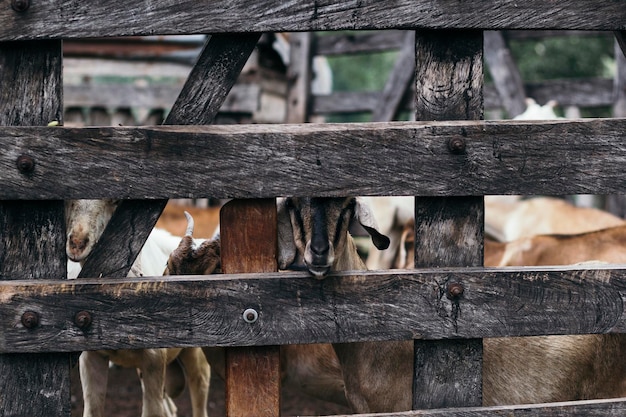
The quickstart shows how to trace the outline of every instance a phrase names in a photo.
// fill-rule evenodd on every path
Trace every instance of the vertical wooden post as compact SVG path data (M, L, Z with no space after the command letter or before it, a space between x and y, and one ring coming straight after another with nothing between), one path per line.
M291 34L290 47L290 62L288 68L288 89L286 123L303 123L308 121L310 96L311 74L311 64L312 60L311 51L312 34L308 32Z
M418 31L416 38L416 120L481 120L483 113L483 74L482 55L483 31ZM482 197L418 198L416 200L416 246L415 267L452 266L480 266L483 261L483 231L484 205ZM478 406L482 404L482 339L467 340L415 341L415 374L413 390L413 409L462 406ZM452 158L465 159L465 153L470 146L465 140L471 140L460 133L458 142L441 145L449 147ZM462 294L453 290L450 302L462 302ZM457 289L462 288L463 283L446 282L439 284L447 288L453 283Z
M47 41L0 43L0 125L26 126L30 125L43 126L55 120L62 123L62 54L61 41ZM1 201L0 206L0 279L32 279L53 278L62 279L66 277L64 210L63 201ZM70 416L70 354L5 354L0 356L0 414L5 417ZM37 327L46 326L46 311L33 311L26 322L16 318L13 331L22 332L37 332ZM27 148L16 159L15 168L28 177L36 177L38 173L37 165L39 156L31 154Z
M522 113L526 110L526 105L525 100L526 96L522 78L518 68L514 61L510 51L506 44L504 37L501 31L484 31L484 44L485 60L487 63L495 85L496 89L509 118L512 118Z
M233 200L222 207L220 220L221 230L221 245L222 267L224 273L274 272L278 270L276 257L277 249L276 209L274 199L261 199L257 200ZM226 350L226 413L228 417L278 417L280 413L280 383L279 346L264 346L262 347L244 347L230 348ZM262 324L262 312L255 306L242 306L242 319L246 325L253 326Z

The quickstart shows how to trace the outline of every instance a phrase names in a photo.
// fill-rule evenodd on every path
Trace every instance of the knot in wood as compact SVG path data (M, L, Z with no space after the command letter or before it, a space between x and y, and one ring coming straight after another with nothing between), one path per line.
M38 326L39 324L39 314L33 311L27 311L22 314L21 321L22 324L25 328L32 329Z
M24 12L29 9L30 5L30 0L12 0L11 2L11 6L13 10L20 13Z
M33 158L27 155L22 155L17 158L16 164L19 171L24 174L29 174L33 172L35 166L35 162Z
M87 329L91 324L92 320L90 313L86 311L81 311L77 313L76 314L74 318L74 322L76 326L83 330Z

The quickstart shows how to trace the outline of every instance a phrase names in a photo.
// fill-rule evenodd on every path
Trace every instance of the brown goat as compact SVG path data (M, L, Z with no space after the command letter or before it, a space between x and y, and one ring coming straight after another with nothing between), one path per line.
M331 346L322 344L313 344L309 345L290 345L282 346L280 354L282 387L292 386L313 397L343 405L347 405L344 393L344 386L338 361ZM205 275L221 273L220 246L220 240L219 235L204 242L198 246L194 246L192 237L193 229L193 218L187 213L188 225L186 233L179 245L170 255L164 275ZM224 379L225 369L224 348L216 347L204 347L203 351L213 371Z

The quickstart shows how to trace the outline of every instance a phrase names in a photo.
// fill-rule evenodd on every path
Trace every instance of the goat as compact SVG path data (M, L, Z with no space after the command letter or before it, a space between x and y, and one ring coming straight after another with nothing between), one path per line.
M207 417L207 403L210 368L200 348L170 348L168 349L114 350L84 351L80 356L79 362L84 401L84 410L83 417L103 417L109 361L124 367L136 367L140 375L143 393L142 417L175 417L176 407L165 391L166 383L166 368L170 374L178 371L179 362L185 370L190 392L194 417ZM66 222L68 230L66 250L69 259L83 264L102 233L118 204L117 200L71 200L66 202ZM167 244L178 243L181 238L174 238L165 231L153 231L129 275L140 275L147 271L150 276L162 275L167 256ZM170 393L175 392L180 393L183 388L168 385ZM165 237L165 247L157 242L158 236Z
M283 387L292 386L307 394L320 399L343 405L347 405L344 394L344 386L338 361L332 347L327 344L310 345L290 345L282 346L280 351L281 371L281 383ZM216 236L196 246L192 237L194 225L193 217L186 213L188 224L186 232L179 245L170 255L164 275L205 275L221 273L220 244L220 237ZM213 371L223 379L225 375L225 366L224 349L217 347L204 347L203 351Z
M414 218L414 197L395 197L362 197L361 200L367 203L373 212L379 226L378 230L389 238L390 242L388 249L381 251L376 248L370 239L366 262L367 270L386 269L391 268L395 255L399 249L399 244L403 227L407 222Z
M560 119L554 111L554 109L558 104L556 100L550 100L542 106L537 103L534 99L530 98L526 98L525 102L527 106L526 110L522 113L518 115L513 118L515 120L545 120Z
M549 336L518 338L497 338L484 340L483 380L483 405L517 404L626 396L626 361L622 360L626 347L625 338L621 335L582 335L578 336ZM410 410L413 370L413 341L399 341L395 342L368 342L333 345L339 359L345 384L347 399L353 411L360 413L375 412L389 412ZM356 252L345 229L346 220L342 208L346 205L330 199L323 201L293 199L290 204L284 204L291 217L289 224L284 221L278 224L292 228L292 243L279 241L279 248L285 245L288 258L303 258L308 269L318 279L326 272L343 267L347 269L365 269ZM278 234L285 240L289 235L288 230ZM414 253L408 239L407 253ZM324 258L323 254L333 254L335 258ZM412 255L405 263L411 263Z
M622 225L585 233L570 235L564 235L554 234L525 237L509 242L490 242L485 244L485 266L491 266L502 267L506 266L551 265L560 265L575 264L592 260L610 263L626 263L626 225Z
M624 220L605 211L593 208L577 207L564 200L547 197L538 197L511 203L502 203L496 200L485 197L485 212L486 230L489 226L498 241L511 241L523 237L546 234L573 234L586 232L624 224Z

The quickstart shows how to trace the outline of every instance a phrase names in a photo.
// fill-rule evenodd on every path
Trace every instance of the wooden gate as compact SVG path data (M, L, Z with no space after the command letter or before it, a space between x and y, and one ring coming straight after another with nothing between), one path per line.
M194 2L146 1L137 3L11 0L0 8L0 185L0 326L0 409L3 416L69 415L69 371L74 353L80 350L213 345L229 347L232 360L261 361L270 369L264 384L230 381L229 415L252 415L278 415L275 345L415 338L416 363L413 408L471 407L409 412L403 415L625 415L626 403L617 400L481 409L482 338L531 335L625 332L623 268L590 269L492 270L482 268L484 194L626 193L622 170L626 158L625 119L530 122L483 122L483 30L514 29L569 29L614 31L625 51L626 9L621 1L503 2L480 0L469 3L419 0L339 2L230 1ZM275 223L273 197L284 196L409 195L416 196L418 270L367 273L367 287L346 273L319 282L299 273L273 273L272 253L259 257L253 244L224 249L233 261L224 277L124 278L168 198L207 197L245 199L222 226L235 239L251 235L238 229L256 223L271 243ZM416 122L396 123L209 126L262 32L338 30L415 29L416 73ZM164 124L174 126L91 128L49 127L50 121L62 122L62 39L185 33L213 33ZM124 198L81 275L90 279L65 282L63 198ZM89 329L80 329L73 317L84 310L94 319ZM241 318L246 308L254 308L260 316L252 325ZM266 405L238 400L257 395L257 389L265 391ZM461 298L447 293L451 285L463 289ZM305 303L294 300L302 292L309 295Z

